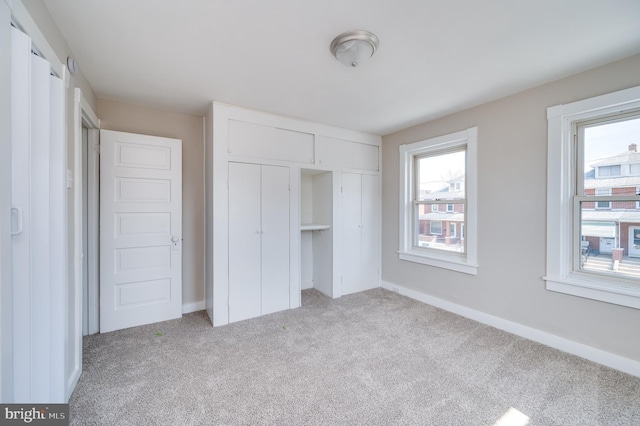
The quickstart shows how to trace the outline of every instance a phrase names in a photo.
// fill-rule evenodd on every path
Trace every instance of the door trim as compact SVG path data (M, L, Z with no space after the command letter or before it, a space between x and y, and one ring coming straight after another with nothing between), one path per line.
M640 225L636 224L632 225L629 225L628 230L628 256L636 258L640 257L640 252L634 249L633 250L631 249L635 246L634 242L634 238L635 230L640 230Z
M89 269L89 299L90 307L95 309L89 309L89 335L98 332L99 311L98 288L98 207L99 186L97 160L98 162L98 144L100 121L83 95L81 89L75 87L74 94L74 169L72 174L68 173L67 188L74 188L73 263L74 278L73 282L75 298L73 308L73 336L68 336L82 343L82 293L83 289L82 276L82 207L83 203L82 194L82 130L83 124L88 130L88 193L91 197L88 201L88 235L92 256L88 259ZM67 391L69 397L80 376L82 369L82 345L78 344L73 354L68 355L73 358L73 372L70 376L70 381L67 385Z

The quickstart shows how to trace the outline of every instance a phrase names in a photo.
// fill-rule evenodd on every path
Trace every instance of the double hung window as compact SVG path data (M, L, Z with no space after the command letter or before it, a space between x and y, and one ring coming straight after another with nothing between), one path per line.
M472 128L467 130L406 145L400 146L400 178L402 188L399 259L411 261L472 274L477 272L476 255L476 243L477 222L476 218L477 148L477 128ZM465 228L468 234L465 239Z
M640 308L640 196L638 192L640 181L637 165L640 161L637 142L640 142L640 86L622 91L548 109L548 116L547 251L547 289L633 307Z

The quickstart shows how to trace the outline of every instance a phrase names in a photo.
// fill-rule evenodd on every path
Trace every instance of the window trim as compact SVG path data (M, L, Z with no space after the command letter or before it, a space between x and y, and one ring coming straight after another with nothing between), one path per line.
M563 105L558 105L547 108L548 132L547 185L547 263L545 280L547 290L640 309L640 287L629 280L616 277L605 277L580 271L574 271L573 264L575 225L573 210L573 199L576 186L576 159L575 128L577 123L640 109L640 86L631 88Z
M399 147L400 174L399 183L400 198L399 213L399 248L398 253L399 259L447 269L476 276L478 267L477 260L477 149L478 127L473 127L465 130L408 144L404 144ZM431 152L435 153L460 147L466 147L465 195L466 199L465 214L466 228L465 243L466 253L419 249L413 246L413 208L412 197L415 190L414 169L414 157Z

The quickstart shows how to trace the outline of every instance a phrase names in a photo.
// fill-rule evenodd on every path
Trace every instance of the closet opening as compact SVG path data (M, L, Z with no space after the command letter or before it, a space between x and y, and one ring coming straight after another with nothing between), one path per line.
M338 297L334 289L334 266L333 261L334 229L334 176L333 172L316 170L302 169L300 178L301 246L301 290L313 288L331 298Z

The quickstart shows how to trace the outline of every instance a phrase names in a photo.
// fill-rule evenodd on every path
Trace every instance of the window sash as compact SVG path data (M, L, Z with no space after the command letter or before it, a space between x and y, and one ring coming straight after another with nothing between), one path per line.
M640 195L602 195L598 196L573 196L573 243L572 272L581 276L599 276L619 282L623 282L634 287L640 287L640 277L637 278L631 275L605 271L599 271L591 269L585 269L581 266L584 260L582 250L582 214L583 210L580 206L584 203L595 203L602 201L609 203L620 202L628 202L633 203L637 206L640 206ZM620 240L624 235L617 235L618 247L621 243ZM631 243L627 241L627 249ZM620 209L623 210L634 210L632 209Z
M412 232L412 244L414 249L441 252L448 252L447 250L431 247L419 247L419 240L420 230L419 217L420 205L431 205L431 212L439 212L440 208L434 210L434 206L445 205L442 213L451 213L455 211L455 207L452 211L447 210L447 205L463 204L464 213L464 220L461 224L466 224L467 217L466 213L467 209L467 202L466 197L448 197L451 193L443 192L441 198L422 200L420 198L420 160L427 158L431 158L454 153L463 152L465 165L464 178L466 181L467 165L467 144L448 148L431 150L412 155L413 171L413 199L411 200L414 206L413 211ZM429 233L433 235L444 235L444 221L440 221L440 233L434 233L431 228L434 221L430 221L429 228ZM460 182L455 182L454 188L463 186ZM466 254L467 248L465 243L462 255ZM460 191L455 189L453 191Z
M412 157L413 167L413 180L414 186L413 197L413 201L430 201L428 200L420 200L420 160L422 159L436 157L444 155L462 152L464 153L464 158L465 166L464 175L466 181L467 175L467 145L462 145L448 148L430 150L426 152L422 152L418 154L414 154ZM442 193L444 197L441 199L446 199L446 193ZM453 200L458 198L449 198ZM457 184L461 186L459 182ZM435 200L441 200L440 198Z

